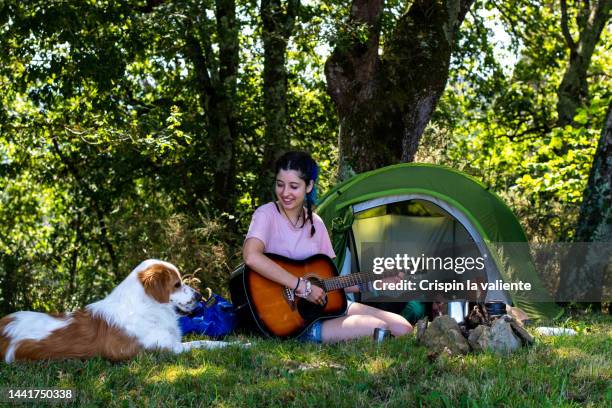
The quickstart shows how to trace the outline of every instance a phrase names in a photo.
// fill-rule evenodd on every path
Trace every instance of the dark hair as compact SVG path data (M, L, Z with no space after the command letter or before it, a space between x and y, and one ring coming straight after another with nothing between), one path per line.
M318 176L318 167L316 163L308 153L299 151L291 151L286 153L276 161L275 170L275 176L282 170L293 170L298 172L301 179L305 181L307 187L312 180L313 186L311 192L306 195L307 218L311 223L311 236L315 235L315 229L312 214L312 208L316 200L317 192L316 183Z

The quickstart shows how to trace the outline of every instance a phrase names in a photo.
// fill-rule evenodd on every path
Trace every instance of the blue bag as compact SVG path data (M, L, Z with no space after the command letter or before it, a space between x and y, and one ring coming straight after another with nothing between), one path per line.
M199 302L200 303L190 315L179 317L178 322L183 336L193 333L217 338L222 337L232 332L236 328L237 320L233 305L221 296L212 294L208 300Z

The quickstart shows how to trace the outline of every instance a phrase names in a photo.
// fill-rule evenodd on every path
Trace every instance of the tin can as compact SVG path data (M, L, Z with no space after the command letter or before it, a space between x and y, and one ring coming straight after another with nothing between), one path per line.
M467 302L463 301L452 301L448 303L448 315L452 318L458 323L463 323L465 318L467 315Z
M493 301L485 303L486 310L490 317L498 317L502 315L506 314L506 305L504 302L500 301Z
M386 338L390 336L390 331L386 329L380 328L375 328L373 332L373 340L379 343L383 342Z

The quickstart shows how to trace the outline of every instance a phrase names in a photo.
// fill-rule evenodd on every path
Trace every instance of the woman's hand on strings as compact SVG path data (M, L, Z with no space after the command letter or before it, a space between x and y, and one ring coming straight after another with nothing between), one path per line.
M311 290L312 288L310 295L305 299L311 302L316 304L323 305L325 304L326 297L326 293L323 290L323 289L316 285L312 285Z
M297 286L294 292L296 296L300 297L309 301L316 304L324 305L326 300L326 294L323 289L318 286L313 284L306 279L300 278Z

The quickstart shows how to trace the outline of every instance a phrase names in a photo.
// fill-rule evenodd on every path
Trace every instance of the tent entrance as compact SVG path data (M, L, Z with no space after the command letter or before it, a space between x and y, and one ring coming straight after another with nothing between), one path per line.
M354 270L366 270L370 268L360 264L360 256L363 243L398 243L404 244L409 243L410 247L406 252L413 256L425 255L431 257L437 256L468 257L484 257L485 271L472 270L457 274L444 270L427 269L429 281L436 279L446 281L455 277L459 280L485 281L491 282L502 278L488 251L483 239L466 215L439 198L418 194L397 196L388 196L359 203L353 206L354 218L352 229L352 243L355 256L352 260ZM510 297L504 291L488 291L485 301L502 300L511 305ZM398 246L391 246L388 253L380 254L386 257L395 257Z

